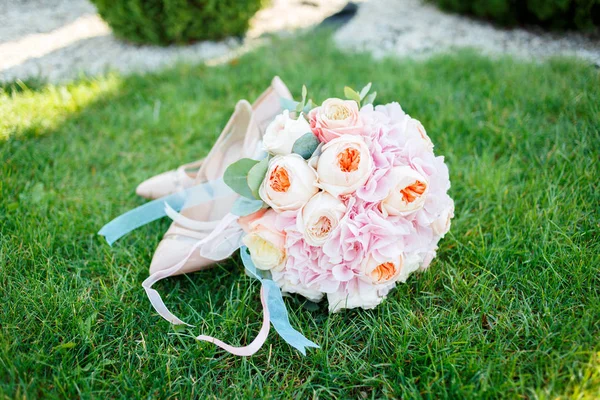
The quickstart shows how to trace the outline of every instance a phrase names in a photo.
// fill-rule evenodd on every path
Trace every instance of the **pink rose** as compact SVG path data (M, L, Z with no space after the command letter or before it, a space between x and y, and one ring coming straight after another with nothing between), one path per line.
M357 135L361 133L363 125L361 118L360 120L358 105L355 101L349 100L343 100L336 98L331 98L324 101L322 105L310 111L309 115L309 120L313 133L318 137L321 142L328 142L344 134Z

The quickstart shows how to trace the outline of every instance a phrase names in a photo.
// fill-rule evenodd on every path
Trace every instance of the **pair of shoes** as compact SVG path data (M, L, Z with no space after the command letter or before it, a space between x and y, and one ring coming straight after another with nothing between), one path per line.
M136 194L147 199L157 199L179 191L187 189L198 183L196 178L199 170L202 166L204 159L182 165L176 169L165 172L148 179L138 185L136 189ZM289 90L282 80L277 76L273 78L270 86L259 97L252 106L252 110L255 122L262 133L264 133L268 125L281 110L281 99L291 100L292 96Z
M239 100L233 114L206 158L191 163L185 164L174 170L160 174L141 183L136 190L137 195L147 198L154 199L169 195L208 182L214 181L222 177L226 168L235 161L244 157L255 158L262 153L262 137L268 125L281 110L282 100L292 100L291 93L279 77L275 77L267 90L251 105L245 100ZM229 212L239 195L233 193L206 204L184 207L180 213L172 212L168 215L174 220L156 249L150 267L151 276L171 268L184 260L184 264L164 277L199 271L213 265L218 257L214 256L216 248L203 249L203 244L198 246L199 242L205 242L209 236L215 234L215 230ZM211 240L209 246L216 247L215 242ZM209 258L205 257L206 253L214 254ZM231 255L225 252L223 258Z

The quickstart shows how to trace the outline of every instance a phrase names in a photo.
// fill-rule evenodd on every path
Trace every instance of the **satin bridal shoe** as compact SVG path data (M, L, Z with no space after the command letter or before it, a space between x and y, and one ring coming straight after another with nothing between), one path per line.
M176 169L162 173L146 180L139 185L136 189L136 193L140 196L149 199L156 199L192 187L196 182L196 176L198 171L202 166L203 160L199 160L194 162L182 165ZM282 111L281 104L281 99L292 99L290 91L280 78L277 76L273 78L270 87L262 93L252 106L255 120L261 132L265 132L267 126L274 118L278 114Z
M241 239L241 233L236 225L228 235L226 218L230 218L233 224L236 220L229 213L238 195L226 188L226 194L199 205L184 207L180 213L173 211L167 214L174 220L156 249L150 268L151 276L161 271L170 270L162 277L177 275L205 269L217 260L227 258L230 254L226 249L235 247L235 241ZM261 142L262 134L256 121L252 106L246 100L241 100L237 104L233 114L214 146L202 163L194 180L195 185L213 181L216 188L225 186L221 179L226 168L232 163L243 157L256 157L262 150ZM179 268L172 268L179 263Z

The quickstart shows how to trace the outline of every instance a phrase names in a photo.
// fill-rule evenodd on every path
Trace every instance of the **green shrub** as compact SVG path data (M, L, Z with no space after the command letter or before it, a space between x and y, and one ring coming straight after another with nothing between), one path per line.
M529 24L535 24L554 29L570 29L575 28L587 31L598 29L600 25L600 0L429 0L439 5L442 9L476 16L494 21L504 25Z
M163 45L170 44L184 44L200 40L218 40L230 36L239 36L244 34L248 28L249 20L260 8L263 0L91 0L96 6L100 15L110 26L117 37L134 43Z

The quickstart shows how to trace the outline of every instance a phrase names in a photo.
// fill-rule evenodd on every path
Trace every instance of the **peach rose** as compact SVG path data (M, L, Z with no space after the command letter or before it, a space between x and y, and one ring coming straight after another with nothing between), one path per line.
M331 98L324 101L322 105L310 111L309 116L310 125L314 134L318 137L321 142L328 142L336 138L346 134L357 135L361 132L363 125L361 118L360 120L358 105L354 100L343 100L336 98Z
M396 183L392 188L386 198L382 201L380 206L382 213L386 216L391 215L395 216L400 215L404 216L418 210L423 207L428 191L429 185L427 179L419 173L408 166L401 166L392 168L392 173Z
M319 192L309 200L298 216L297 222L298 230L303 233L305 242L312 246L322 246L329 237L332 231L338 226L339 222L345 214L346 210L344 203L337 198L326 192Z
M397 259L389 260L377 260L371 255L365 259L361 265L362 279L373 284L381 284L395 281L400 274L402 270L404 262L404 258L401 254Z
M284 156L276 156L269 163L269 167L265 177L259 189L259 195L261 199L277 212L297 210L304 206L313 195L317 193L318 189L316 186L317 180L317 176L315 172L301 156L297 154L292 154Z
M319 187L320 187L334 196L342 195L352 193L365 184L372 172L373 168L373 160L367 145L361 136L344 135L329 142L323 146L322 151L317 162L317 173L319 177Z

